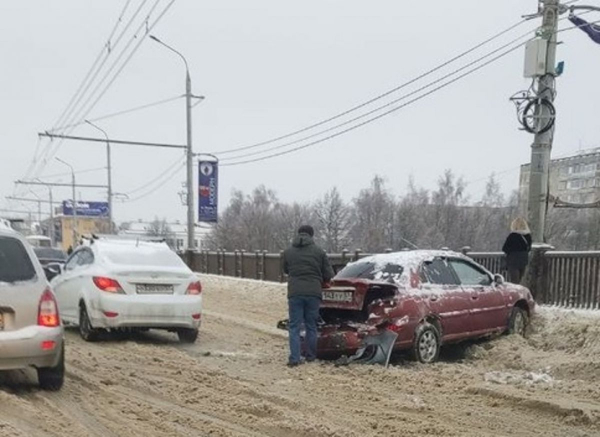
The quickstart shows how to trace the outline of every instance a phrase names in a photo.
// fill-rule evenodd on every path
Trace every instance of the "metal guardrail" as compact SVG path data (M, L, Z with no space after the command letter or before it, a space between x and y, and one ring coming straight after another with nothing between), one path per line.
M546 248L534 249L531 254L530 264L523 284L528 286L539 303L569 308L590 309L600 309L600 251L577 252L567 251L553 251ZM277 282L285 282L287 279L283 271L283 253L268 253L264 251L247 252L243 251L226 252L222 251L202 251L183 255L184 259L193 270L202 273ZM506 276L505 257L502 252L468 252L467 255L490 271ZM350 252L346 251L341 253L328 255L334 270L338 271L350 262L368 256L360 251Z

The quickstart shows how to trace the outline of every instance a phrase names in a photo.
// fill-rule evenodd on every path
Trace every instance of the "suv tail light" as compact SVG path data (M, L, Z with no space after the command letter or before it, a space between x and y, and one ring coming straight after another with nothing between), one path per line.
M46 327L56 327L60 326L60 318L57 303L53 294L51 290L48 287L43 293L40 299L38 313L38 325Z
M103 277L93 277L93 281L96 286L102 291L110 293L116 293L125 294L119 282L111 278Z
M202 286L200 282L201 281L191 282L187 289L186 294L189 295L200 295L202 292Z

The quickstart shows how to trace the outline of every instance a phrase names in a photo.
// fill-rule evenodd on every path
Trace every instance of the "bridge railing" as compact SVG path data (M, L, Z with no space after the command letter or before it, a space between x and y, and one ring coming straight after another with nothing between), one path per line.
M529 267L523 282L532 292L538 303L553 305L569 308L592 309L600 309L600 251L577 252L571 251L555 251L548 248L534 248L531 254ZM202 273L277 282L285 282L287 278L283 270L283 252L277 253L235 251L231 252L219 251L202 251L183 255L184 259L193 270ZM506 276L505 257L502 252L466 252L465 254L492 272ZM338 271L348 263L369 255L358 251L351 252L346 251L336 254L327 254L335 271Z

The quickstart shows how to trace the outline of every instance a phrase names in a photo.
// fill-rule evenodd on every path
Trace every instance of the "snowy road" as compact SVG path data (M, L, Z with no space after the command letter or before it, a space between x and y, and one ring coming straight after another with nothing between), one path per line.
M286 335L273 327L286 314L285 290L279 285L210 277L205 277L205 311L200 339L196 345L182 346L171 333L151 333L139 337L88 344L71 331L67 334L67 382L59 394L38 391L32 373L0 373L0 436L40 437L57 436L95 437L132 436L318 436L524 436L567 437L600 436L600 318L587 314L544 311L528 341L514 336L468 347L465 351L446 354L441 363L425 366L400 360L388 371L378 367L337 368L327 363L312 364L289 370L286 366Z

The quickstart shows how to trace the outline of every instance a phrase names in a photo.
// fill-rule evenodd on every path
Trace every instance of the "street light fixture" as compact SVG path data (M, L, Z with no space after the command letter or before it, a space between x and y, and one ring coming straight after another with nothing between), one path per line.
M188 251L195 249L195 215L194 200L193 165L192 134L191 112L192 106L191 102L192 98L192 87L188 63L185 57L178 51L151 34L150 38L176 54L182 59L185 65L186 71L185 87L186 91L186 119L187 141L186 160L187 158L187 217Z
M68 166L71 171L72 179L72 205L73 219L72 234L73 242L71 246L73 248L75 248L77 244L77 228L78 230L77 215L76 187L75 174L74 168L68 163L60 158L56 157L55 159L65 165Z
M107 168L108 190L109 227L109 233L112 234L114 233L113 219L113 204L112 181L111 151L110 141L108 135L105 130L88 120L85 120L86 123L103 133L106 139L107 155Z

